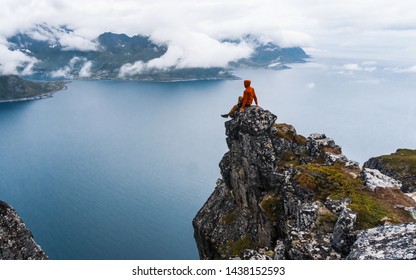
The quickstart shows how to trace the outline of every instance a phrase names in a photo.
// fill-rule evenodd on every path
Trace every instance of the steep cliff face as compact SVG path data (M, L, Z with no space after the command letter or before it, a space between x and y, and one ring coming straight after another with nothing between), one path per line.
M255 259L334 259L357 258L378 258L370 254L364 256L357 242L366 242L372 238L379 241L381 237L363 233L368 229L393 224L406 227L405 233L411 231L408 223L414 222L411 212L415 210L416 202L404 194L390 177L372 177L371 169L362 171L358 164L343 155L340 147L331 139L322 134L314 134L306 138L298 134L292 125L275 123L277 116L259 107L250 107L243 113L239 114L233 119L225 123L229 151L225 154L220 164L222 178L218 180L215 190L193 220L196 241L201 259L225 259L232 258ZM392 246L391 241L385 241L385 246ZM411 245L409 250L416 250L416 246ZM381 250L378 246L374 251Z
M48 258L44 251L35 242L31 233L22 221L16 211L11 206L4 202L0 201L0 260L43 260Z

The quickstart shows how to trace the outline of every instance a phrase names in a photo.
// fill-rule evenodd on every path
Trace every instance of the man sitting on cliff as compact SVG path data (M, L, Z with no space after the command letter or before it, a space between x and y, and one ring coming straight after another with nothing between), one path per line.
M244 108L252 105L253 99L255 102L258 107L258 103L254 88L250 86L252 81L248 80L244 80L244 85L246 89L244 91L243 96L239 96L238 99L238 103L235 105L233 107L228 114L224 114L220 116L227 118L228 116L233 117L235 113L240 108L240 112L244 112Z

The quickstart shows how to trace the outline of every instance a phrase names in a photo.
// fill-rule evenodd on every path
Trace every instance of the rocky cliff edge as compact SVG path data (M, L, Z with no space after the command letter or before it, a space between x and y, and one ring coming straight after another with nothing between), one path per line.
M249 107L245 111L225 123L228 150L219 164L222 178L217 180L216 188L193 220L194 234L201 259L416 259L416 246L415 201L403 192L401 182L373 168L361 168L358 163L350 160L343 154L341 148L331 139L322 134L312 134L307 138L297 133L294 127L288 124L276 123L277 117L272 113L259 107Z
M0 260L41 260L48 259L46 254L34 240L32 235L17 213L11 206L4 202L0 201Z

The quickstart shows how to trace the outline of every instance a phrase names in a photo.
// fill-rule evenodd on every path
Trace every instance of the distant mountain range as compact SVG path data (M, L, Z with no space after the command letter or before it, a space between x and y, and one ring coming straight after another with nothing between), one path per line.
M184 80L223 79L237 78L231 72L237 68L263 68L282 69L289 68L284 64L304 62L309 57L300 47L282 48L270 42L262 43L253 36L248 35L239 40L225 40L229 42L239 43L243 40L254 46L254 51L250 57L229 63L229 67L195 68L179 68L173 67L161 69L142 67L148 62L153 59L162 57L168 51L168 46L164 44L157 44L151 41L149 37L138 35L131 37L124 34L104 33L98 36L95 40L91 41L75 36L73 31L67 27L51 27L46 24L37 25L31 30L23 33L19 33L7 38L9 49L20 51L37 61L30 66L30 71L22 71L29 65L23 65L20 70L29 78L42 79L120 79L143 80L157 80L161 81ZM76 48L66 45L61 38L66 38L79 41L81 47ZM126 70L131 70L128 75L123 75Z

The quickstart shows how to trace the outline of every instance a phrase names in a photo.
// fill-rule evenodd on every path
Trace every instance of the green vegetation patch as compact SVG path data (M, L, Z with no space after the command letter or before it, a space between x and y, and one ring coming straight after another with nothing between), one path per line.
M257 243L253 242L249 237L245 235L238 240L236 241L228 240L227 243L227 248L228 256L237 256L242 257L245 249L254 249L258 246Z
M298 167L298 172L295 178L301 187L314 190L316 200L324 201L328 197L335 199L350 198L352 202L349 207L357 214L357 225L359 229L365 229L377 226L382 218L387 217L394 222L398 222L398 220L392 211L391 211L384 205L383 201L375 197L373 193L364 189L363 182L358 178L354 178L338 165L330 166L322 166L314 164L309 164Z
M232 212L225 214L221 219L221 224L227 225L231 224L235 222L237 218L237 214L236 211L232 211Z
M404 172L413 174L416 173L416 150L406 149L399 149L394 153L387 155L381 156L381 159L385 167L400 173Z
M322 207L318 213L318 215L316 225L322 231L327 233L332 232L335 225L338 219L338 216L327 209Z
M280 198L275 194L269 194L264 197L260 203L260 206L263 211L268 219L272 222L276 222L282 213L283 211L283 204Z

